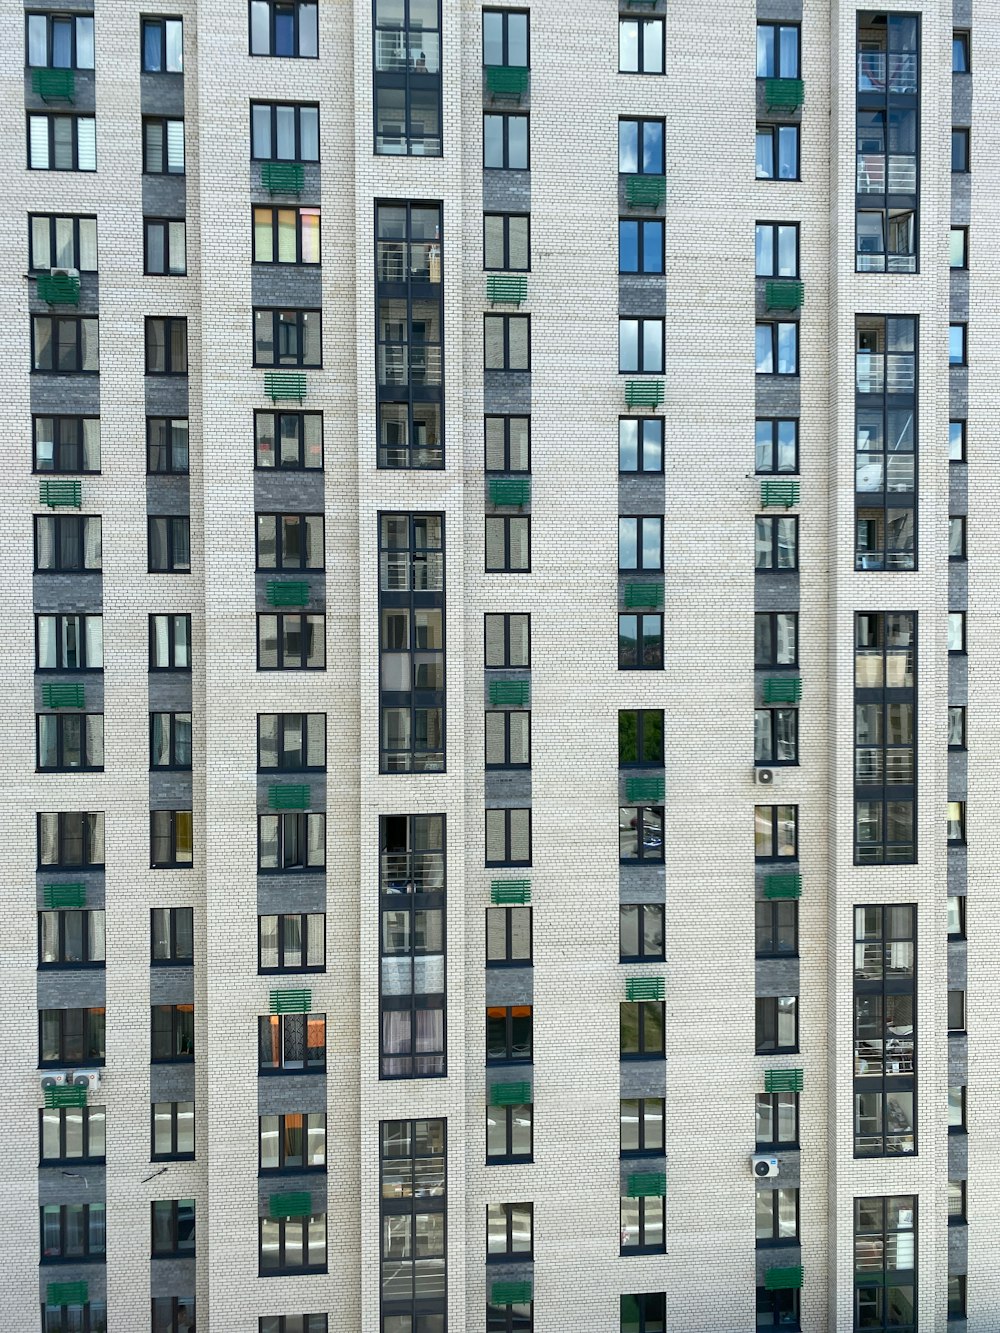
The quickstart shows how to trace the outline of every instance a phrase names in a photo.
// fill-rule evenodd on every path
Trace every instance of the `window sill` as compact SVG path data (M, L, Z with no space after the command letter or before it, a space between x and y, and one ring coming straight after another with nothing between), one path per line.
M790 1048L755 1048L755 1055L769 1058L778 1055L795 1055L800 1054L800 1049L797 1045Z
M759 1155L766 1154L776 1155L780 1154L797 1153L800 1151L800 1143L797 1141L793 1143L757 1142L755 1146L755 1154Z
M648 1054L620 1054L620 1062L629 1064L636 1063L660 1061L665 1061L665 1052L661 1051L656 1053Z
M277 868L266 868L258 865L256 872L260 875L270 876L312 874L323 875L326 870L326 866L289 866Z
M279 1269L258 1269L258 1277L262 1279L277 1278L285 1278L303 1275L324 1275L328 1273L328 1264L311 1266L305 1265Z
M665 1255L667 1252L665 1246L658 1246L652 1247L646 1246L636 1247L620 1248L620 1257L630 1257L654 1255Z
M533 1154L521 1156L508 1156L486 1157L485 1162L486 1166L509 1164L533 1164Z
M780 1250L800 1247L801 1243L800 1238L796 1237L792 1238L788 1238L767 1240L756 1239L756 1251L766 1250Z
M485 965L487 969L533 968L533 962L531 958L526 959L506 960L488 960Z
M151 1066L179 1065L194 1065L196 1056L192 1055L161 1057L151 1057L149 1062Z
M56 1167L61 1168L87 1168L101 1166L105 1166L107 1160L105 1156L101 1157L41 1159L39 1163L39 1170Z
M326 1065L300 1069L278 1068L258 1068L258 1077L314 1075L319 1074L326 1076Z
M619 963L623 965L646 964L661 964L667 961L665 953L658 955L639 955L635 956L625 955L620 955L619 959Z
M193 967L194 962L193 958L187 958L167 959L157 958L150 960L150 967L154 969L159 968Z
M46 962L37 964L37 971L46 973L58 971L89 971L102 970L106 968L106 960L88 961L72 962L68 961Z
M755 953L755 959L758 961L798 961L800 957L798 950L791 952L783 952Z
M174 1162L195 1161L197 1156L193 1153L178 1153L176 1154L152 1154L150 1158L150 1163L156 1163L161 1162L165 1163Z
M52 1266L56 1267L61 1266L97 1264L105 1265L107 1255L103 1252L92 1254L66 1257L60 1256L42 1255L39 1261L40 1266Z
M278 1177L293 1176L312 1176L326 1173L327 1169L326 1164L319 1166L304 1166L296 1167L284 1166L268 1168L258 1167L258 1178L271 1180Z
M487 1266L494 1264L533 1263L534 1259L533 1251L525 1252L511 1252L487 1254L486 1259Z
M314 975L326 973L326 967L324 965L311 967L266 968L258 967L258 975L265 976L273 976Z
M82 1057L71 1057L48 1061L39 1061L37 1067L40 1071L55 1070L64 1070L68 1068L81 1069L85 1067L104 1068L106 1063L106 1057L100 1056L87 1055Z

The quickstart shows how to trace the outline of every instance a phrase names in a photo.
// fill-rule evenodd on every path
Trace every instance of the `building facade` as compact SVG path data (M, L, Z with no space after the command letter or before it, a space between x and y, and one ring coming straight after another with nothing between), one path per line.
M65 0L57 8L9 3L0 17L4 420L13 455L0 527L7 626L0 970L12 1030L0 1164L14 1236L3 1303L8 1328L52 1333L193 1333L671 1333L1000 1328L1000 1280L988 1251L1000 1208L987 1019L996 1006L995 687L992 394L1000 376L993 257L1000 248L1000 13L986 0L731 0L501 7L440 0L143 2Z

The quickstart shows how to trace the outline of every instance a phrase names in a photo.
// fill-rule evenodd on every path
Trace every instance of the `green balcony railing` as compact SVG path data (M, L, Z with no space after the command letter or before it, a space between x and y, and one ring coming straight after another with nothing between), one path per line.
M268 787L268 807L273 810L305 810L309 808L311 801L311 788L309 784L276 784Z
M765 89L765 102L768 110L776 109L786 111L797 111L804 103L804 83L802 79L767 79Z
M43 707L55 709L64 708L83 708L85 704L85 687L81 684L62 684L48 683L42 685L42 701Z
M765 875L763 891L765 899L799 899L801 895L801 873L773 873Z
M312 992L310 988L298 989L274 989L270 991L270 1010L271 1014L303 1013L308 1014L312 1007Z
M69 69L36 68L32 72L32 91L46 102L63 102L72 103L75 99L75 70Z
M774 505L788 508L800 504L800 484L799 480L779 479L777 480L762 480L760 484L760 501L762 508Z
M266 599L268 604L275 607L290 606L304 606L308 604L310 593L309 583L305 581L296 581L268 580L266 587Z
M532 1281L520 1281L499 1280L493 1282L491 1286L491 1305L503 1305L526 1304L532 1300Z
M79 306L81 286L80 276L57 273L55 274L40 274L36 281L37 296L49 305L58 305Z
M765 1272L765 1289L769 1291L800 1289L803 1285L803 1266L792 1266L780 1268L771 1268Z
M531 901L531 881L527 879L518 880L493 880L491 884L491 901L494 906L507 905L528 905Z
M46 1303L50 1306L83 1305L89 1303L89 1283L84 1280L63 1282L48 1282L46 1289Z
M513 681L507 680L494 680L489 682L489 701L492 706L509 706L524 707L530 703L530 682L526 680Z
M658 208L665 203L666 185L665 176L633 174L626 176L625 187L625 197L628 208Z
M803 1069L770 1069L765 1071L765 1091L769 1093L780 1092L802 1092L804 1085Z
M267 162L261 165L261 184L271 195L282 194L301 195L304 187L304 166L293 162Z
M488 484L488 490L490 501L495 506L512 506L523 507L531 502L531 480L527 478L491 478Z
M71 507L79 509L82 504L82 484L79 480L75 481L57 480L42 480L39 484L39 499L40 503L49 507Z
M627 1181L627 1195L632 1198L653 1197L663 1197L666 1193L666 1177L664 1172L637 1172L628 1174Z
M797 703L801 701L802 693L802 682L801 677L769 677L763 682L762 699L764 703Z
M804 299L804 285L802 281L790 280L775 280L766 282L765 292L766 306L767 311L778 310L795 311L802 307Z
M82 1107L87 1105L87 1088L74 1086L58 1086L44 1089L44 1100L46 1109L56 1109L66 1107Z
M503 1083L493 1083L490 1087L489 1096L491 1105L502 1106L527 1105L531 1103L531 1083L526 1081Z
M273 1219L308 1216L312 1213L312 1197L310 1191L287 1191L271 1194L268 1201L269 1217Z
M626 799L631 802L663 802L665 795L665 778L660 777L656 778L626 778Z
M527 275L513 275L493 274L486 277L486 296L491 305L500 303L520 306L522 302L526 301L528 293L527 284Z
M43 888L43 903L46 910L67 909L81 909L86 906L87 898L86 886L82 883L64 883L60 884L46 884Z
M505 66L489 65L484 67L486 89L491 99L512 100L520 102L527 92L529 84L529 69L523 66Z
M300 403L305 399L307 392L307 376L302 372L276 371L264 373L264 394L274 402L283 401L296 401Z
M626 1000L630 1002L655 1001L662 1001L665 997L665 985L663 976L650 976L646 977L630 977L626 979Z
M662 608L664 604L664 582L649 582L645 583L631 582L625 585L624 596L624 605L626 609L653 609Z
M656 408L664 402L664 382L657 380L627 380L625 384L625 402L628 407L649 407Z

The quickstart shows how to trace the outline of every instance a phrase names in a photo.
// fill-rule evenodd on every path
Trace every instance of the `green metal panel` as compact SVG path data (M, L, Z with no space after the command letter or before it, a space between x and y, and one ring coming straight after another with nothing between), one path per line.
M664 382L657 380L630 380L625 382L625 402L628 407L659 407L664 401Z
M767 677L763 683L762 698L765 703L799 703L802 695L802 682L801 677Z
M46 910L65 909L81 909L85 907L87 895L85 885L81 883L66 883L62 884L46 884L43 889L43 903Z
M487 300L492 304L502 303L518 305L527 300L527 275L503 275L495 274L487 276L486 285L486 292Z
M531 903L531 881L527 879L518 880L493 880L491 884L491 901L493 905L526 905Z
M299 1013L310 1013L312 1008L312 992L309 987L299 989L271 989L270 994L270 1010L272 1014Z
M292 581L270 580L266 586L266 599L268 604L275 607L290 606L304 606L308 604L310 592L309 584L305 581Z
M804 285L802 281L794 280L775 280L766 282L766 307L768 311L775 310L786 310L793 311L801 308L804 300Z
M60 506L80 508L82 503L82 484L79 480L75 481L57 480L42 480L39 484L39 500L41 504L54 508Z
M765 1091L769 1093L778 1092L802 1092L804 1084L803 1069L770 1069L765 1071Z
M311 784L290 784L280 785L276 784L268 787L268 804L270 809L281 810L303 810L308 809L311 801Z
M517 706L527 706L530 702L530 680L491 680L489 684L489 701L492 706L512 705Z
M626 783L626 797L627 801L646 802L662 802L665 797L665 778L627 778Z
M662 608L664 604L664 582L648 582L646 583L629 583L625 584L624 605L627 609L651 609Z
M665 1173L649 1172L640 1172L627 1175L627 1189L628 1197L636 1198L641 1197L663 1197L666 1192L666 1180Z
M310 1191L287 1191L269 1195L269 1216L273 1219L289 1217L297 1217L308 1216L312 1214L312 1199Z
M772 873L765 876L764 885L764 895L766 899L797 899L801 897L801 873Z
M528 1105L531 1100L531 1084L527 1081L504 1083L493 1083L490 1087L490 1104L498 1106Z
M665 201L666 184L665 175L642 175L636 174L626 176L625 190L626 202L630 208L657 208L663 205Z
M771 1268L765 1274L765 1289L769 1291L800 1289L803 1285L803 1266L793 1266L782 1268Z
M85 1281L73 1282L51 1282L46 1285L46 1303L50 1306L79 1305L87 1304L89 1300L89 1283Z
M32 91L46 102L64 101L72 103L75 98L75 71L71 69L36 68L32 72Z
M804 83L802 79L766 79L765 99L767 110L776 109L788 111L795 111L804 104Z
M74 1086L58 1086L44 1089L44 1096L45 1108L50 1109L69 1107L83 1107L87 1105L87 1088Z
M500 479L494 478L489 480L489 497L492 504L499 506L515 506L522 507L531 501L531 480L526 478L512 479Z
M800 484L798 480L781 479L783 480L765 480L760 482L760 500L762 507L778 505L788 508L800 504Z
M305 399L307 392L307 377L304 373L285 371L264 372L264 394L274 402L281 401L296 401L300 403Z
M304 169L301 164L290 162L267 162L261 165L261 184L271 194L286 194L301 195L304 187Z
M65 684L47 683L42 685L42 702L44 707L51 708L83 708L85 704L85 687L81 684Z
M36 281L36 291L39 298L50 305L65 305L78 306L80 299L81 282L79 276L64 274L40 274Z
M492 100L501 99L511 99L519 102L528 90L529 78L529 71L527 67L517 66L498 66L493 65L485 67L486 88Z
M491 1290L491 1305L501 1305L528 1304L532 1299L532 1281L505 1281L499 1280L492 1283Z
M626 979L626 1000L630 1002L661 1001L665 999L665 985L663 976L649 976L647 977L630 977Z

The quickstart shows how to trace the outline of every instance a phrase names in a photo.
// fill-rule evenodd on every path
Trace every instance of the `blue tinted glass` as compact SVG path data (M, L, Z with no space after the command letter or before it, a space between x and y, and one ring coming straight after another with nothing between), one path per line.
M276 8L274 20L274 56L296 56L295 43L295 31L294 18L291 9Z
M756 137L756 177L760 179L774 179L774 149L772 133L770 129L758 130Z
M780 77L785 78L799 78L799 27L782 26L779 30L779 60L778 64Z
M664 174L663 122L655 121L643 123L643 160L642 171L646 174Z
M144 70L152 72L158 72L162 70L162 31L159 25L155 23L146 23L143 30L144 44Z
M622 220L619 223L619 271L625 273L634 273L638 271L638 244L639 222Z
M621 120L619 124L619 173L638 173L638 125L637 121Z
M659 221L646 221L642 224L643 244L643 260L642 271L646 273L663 273L663 224Z

